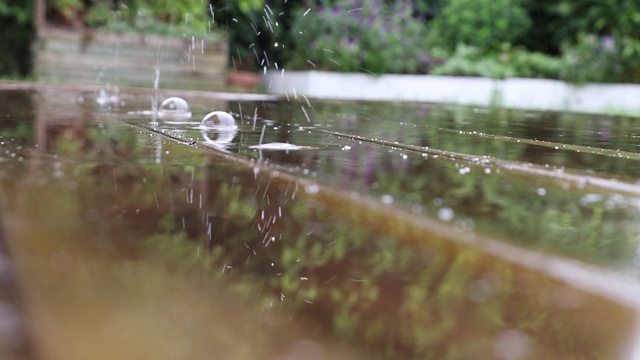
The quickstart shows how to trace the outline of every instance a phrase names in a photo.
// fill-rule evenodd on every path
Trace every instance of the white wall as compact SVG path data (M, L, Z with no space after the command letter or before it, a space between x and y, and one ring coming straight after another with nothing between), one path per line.
M484 106L499 105L510 108L582 112L591 113L620 113L640 115L640 85L604 84L590 84L579 86L555 80L514 78L498 80L484 78L416 75L388 75L376 76L360 74L308 71L310 72L286 72L270 73L263 76L263 87L269 93L285 95L291 98L304 95L309 98L322 99L364 100L381 101L404 101L449 103Z

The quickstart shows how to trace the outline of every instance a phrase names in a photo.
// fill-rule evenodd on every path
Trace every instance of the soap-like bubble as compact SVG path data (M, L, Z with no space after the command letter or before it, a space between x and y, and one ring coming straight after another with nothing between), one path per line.
M204 117L201 123L200 128L206 129L227 128L237 128L235 120L232 115L226 112L220 111L215 111L211 112Z
M179 97L169 97L163 101L160 105L158 112L158 116L161 118L175 118L186 119L191 118L192 114L189 107L188 103L183 99Z

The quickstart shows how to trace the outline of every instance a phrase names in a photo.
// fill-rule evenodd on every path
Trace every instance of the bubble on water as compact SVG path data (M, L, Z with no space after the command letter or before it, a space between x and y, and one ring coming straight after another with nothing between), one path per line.
M235 120L229 113L221 111L213 111L206 115L203 119L200 125L200 128L210 129L223 128L237 128Z
M158 112L158 116L161 118L191 118L192 114L189 107L187 101L179 97L169 97L163 101L160 105Z
M531 339L524 333L515 329L508 329L497 334L493 344L493 348L497 358L505 360L516 360L528 358L530 354L531 346Z
M443 221L451 221L454 217L454 210L448 207L444 207L440 209L439 208L438 215L439 219L441 219Z

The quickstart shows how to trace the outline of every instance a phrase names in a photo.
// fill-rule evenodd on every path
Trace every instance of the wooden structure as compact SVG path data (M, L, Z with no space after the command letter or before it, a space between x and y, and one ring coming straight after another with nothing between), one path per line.
M157 67L160 71L160 87L167 88L205 90L218 90L224 87L227 65L227 41L224 37L214 42L206 42L196 38L185 39L143 34L127 34L103 32L91 29L70 29L54 28L47 24L44 13L44 0L36 0L34 16L37 32L37 40L34 53L34 74L38 82L74 84L89 84L98 85L109 84L119 86L153 87Z

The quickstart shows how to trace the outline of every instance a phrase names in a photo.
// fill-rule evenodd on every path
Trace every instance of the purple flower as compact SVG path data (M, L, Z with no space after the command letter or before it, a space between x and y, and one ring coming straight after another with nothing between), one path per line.
M609 50L614 49L615 45L615 41L613 37L611 36L603 36L600 40L601 44L604 49Z

